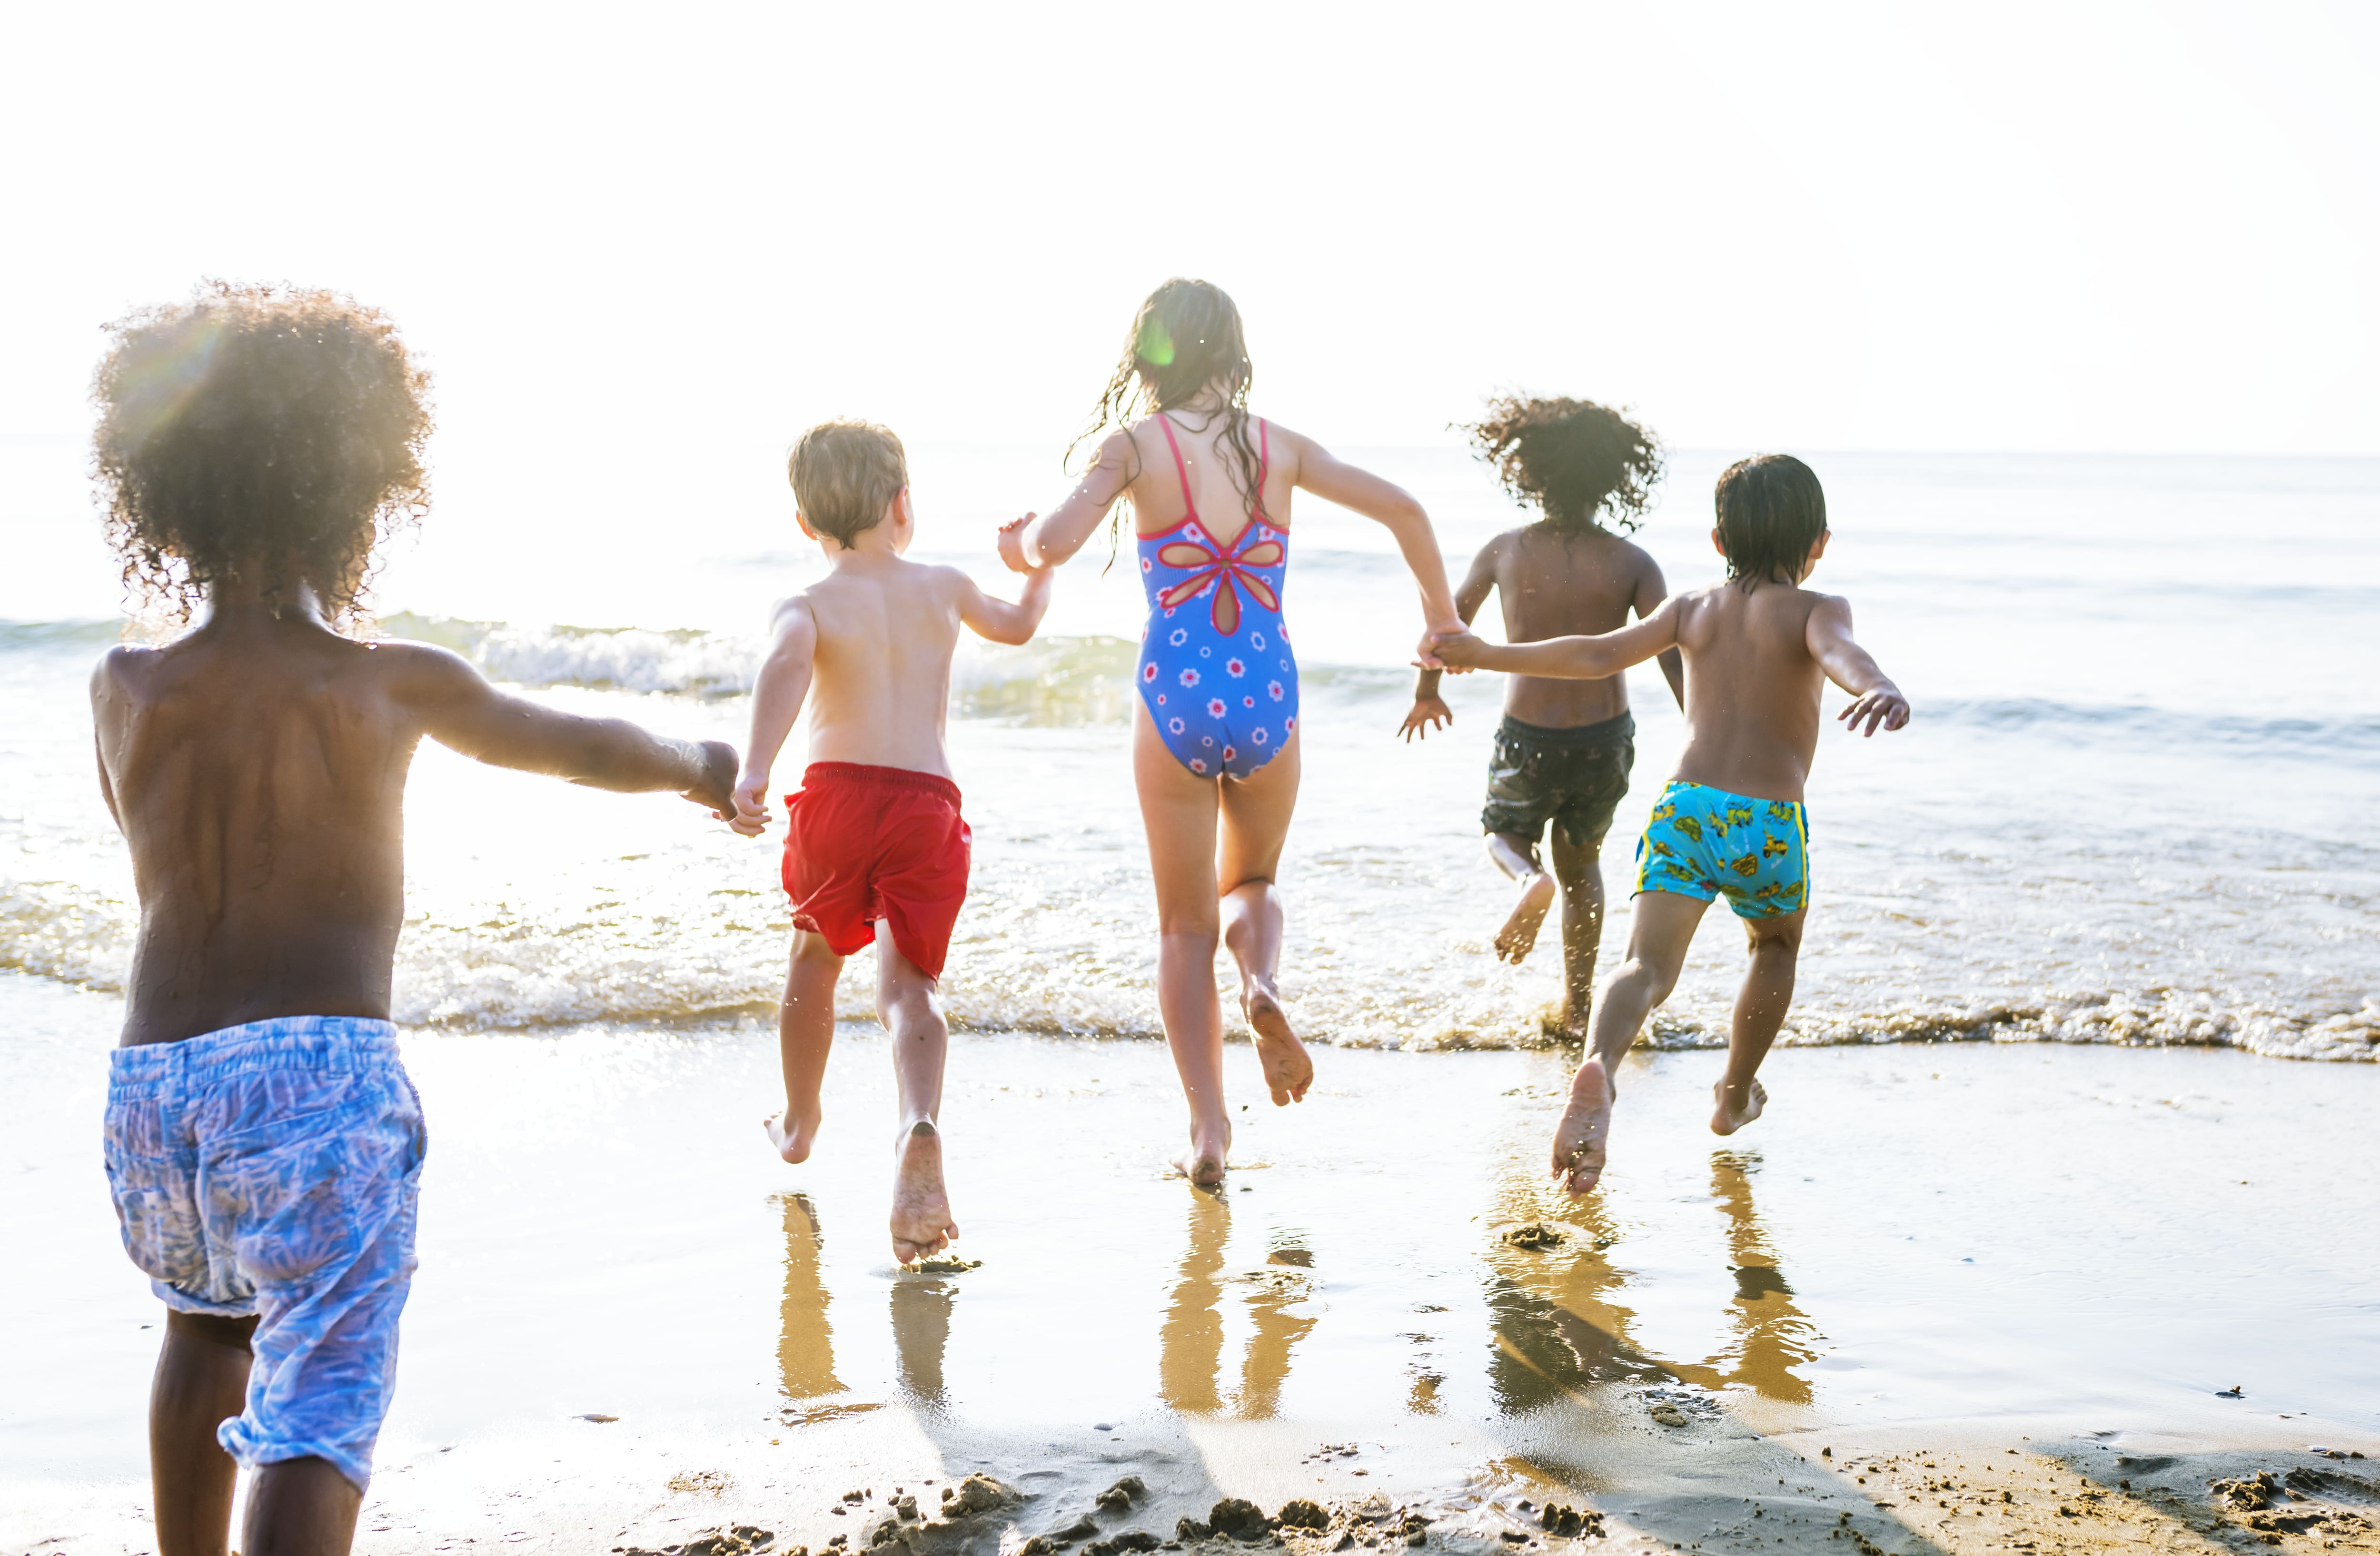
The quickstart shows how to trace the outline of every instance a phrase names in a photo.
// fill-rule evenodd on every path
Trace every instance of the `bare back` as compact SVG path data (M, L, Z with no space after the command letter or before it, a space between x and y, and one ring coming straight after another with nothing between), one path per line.
M810 690L809 760L903 768L951 777L944 740L951 664L961 624L961 601L970 583L957 569L909 563L895 556L867 557L853 553L795 601L808 607L816 632Z
M1250 516L1251 504L1241 489L1253 472L1240 470L1238 456L1225 436L1226 422L1218 413L1177 410L1143 419L1127 432L1136 459L1129 487L1137 533L1158 535L1180 524L1188 513L1183 489L1184 472L1201 521L1220 545L1232 545ZM1269 459L1261 497L1268 523L1286 531L1305 439L1269 422L1262 430ZM1169 419L1184 464L1178 473L1160 419ZM1249 414L1246 432L1251 451L1258 449L1258 417Z
M1677 597L1677 639L1684 659L1686 741L1673 776L1748 797L1800 801L1815 751L1825 672L1809 647L1811 617L1830 597L1771 580L1747 593L1731 582Z
M1485 548L1456 600L1467 617L1479 602L1470 598L1475 583L1491 581L1500 603L1505 640L1512 644L1617 631L1634 614L1646 616L1665 599L1665 586L1657 565L1639 546L1604 530L1565 536L1540 523L1500 534ZM1616 718L1630 709L1626 680L1621 675L1591 680L1512 675L1508 680L1504 711L1522 722L1551 728L1574 728Z
M388 1017L392 961L403 914L402 795L422 726L391 686L403 678L407 648L353 643L310 624L274 621L202 629L162 650L112 650L94 673L92 690L103 787L130 845L141 916L128 991L125 1044L178 1039L234 1025L291 1014Z
M621 792L675 790L725 819L736 754L725 744L663 740L625 721L568 715L498 691L456 654L426 644L359 642L337 636L310 612L280 615L249 603L223 614L166 648L111 650L94 671L91 690L102 790L130 846L141 916L128 989L125 1045L176 1040L242 1024L296 1015L389 1018L394 954L403 918L403 795L411 760L423 735L480 760Z

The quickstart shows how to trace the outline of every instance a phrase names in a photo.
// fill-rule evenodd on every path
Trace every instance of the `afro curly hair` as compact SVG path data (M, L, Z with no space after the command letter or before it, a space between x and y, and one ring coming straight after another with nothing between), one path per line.
M109 541L119 555L127 591L188 619L195 603L220 581L249 577L277 604L299 586L311 586L334 619L353 615L380 541L424 514L430 498L420 454L431 425L426 379L384 314L332 292L205 282L188 301L141 310L108 326L115 342L94 375L92 395L100 411L92 449Z
M1574 398L1504 396L1488 400L1486 419L1464 428L1482 456L1495 465L1501 483L1514 499L1537 506L1548 527L1562 534L1586 533L1609 521L1624 533L1637 528L1662 472L1662 456L1654 434L1619 413L1593 402Z

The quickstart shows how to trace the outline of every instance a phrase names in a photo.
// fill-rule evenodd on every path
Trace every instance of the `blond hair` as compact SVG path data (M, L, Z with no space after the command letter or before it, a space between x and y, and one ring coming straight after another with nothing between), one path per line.
M909 483L905 451L898 436L880 425L855 419L840 419L819 424L802 434L788 458L788 474L801 517L814 532L831 537L846 549L853 546L859 535L881 522L892 499Z

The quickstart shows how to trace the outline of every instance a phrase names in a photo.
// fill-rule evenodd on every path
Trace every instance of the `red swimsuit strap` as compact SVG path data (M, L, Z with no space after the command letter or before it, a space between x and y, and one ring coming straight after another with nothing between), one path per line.
M1250 518L1270 524L1263 501L1263 490L1269 472L1269 422L1260 418L1258 421L1260 446L1259 463L1250 509ZM1197 521L1198 516L1186 471L1186 464L1181 454L1170 417L1160 411L1158 416L1173 458L1184 499L1187 522Z
M1188 520L1197 520L1197 513L1187 477L1186 465L1180 452L1170 417L1160 411L1159 418L1174 461L1184 499Z
M1252 504L1252 517L1270 525L1263 502L1263 492L1269 470L1269 423L1263 419L1258 419L1260 441L1260 455Z

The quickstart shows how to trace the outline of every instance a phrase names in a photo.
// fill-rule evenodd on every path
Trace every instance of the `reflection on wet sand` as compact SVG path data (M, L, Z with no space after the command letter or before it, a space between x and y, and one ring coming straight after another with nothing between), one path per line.
M1160 1327L1160 1377L1161 1396L1169 1406L1186 1415L1209 1415L1220 1409L1218 1390L1224 1328L1220 1309L1220 1274L1230 1226L1229 1201L1219 1194L1196 1190L1189 1194L1187 1242L1173 1295Z
M1713 1390L1747 1386L1766 1398L1797 1405L1811 1403L1811 1384L1793 1370L1813 1359L1815 1328L1796 1306L1754 1202L1751 1181L1760 1163L1755 1154L1718 1150L1712 1155L1712 1193L1728 1223L1728 1246L1736 1289L1731 1309L1737 1340L1730 1351L1697 1363L1668 1361L1645 1355L1628 1336L1633 1312L1615 1300L1627 1279L1602 1252L1618 1241L1598 1196L1577 1210L1572 1251L1548 1257L1498 1246L1487 1292L1493 1327L1490 1376L1499 1402L1510 1413L1524 1412L1587 1383L1669 1379ZM1535 1190L1508 1185L1508 1210L1529 1203Z
M1579 1211L1572 1252L1548 1257L1497 1245L1485 1294L1490 1315L1489 1380L1499 1404L1509 1414L1520 1414L1567 1395L1585 1383L1642 1380L1668 1376L1667 1369L1638 1352L1626 1336L1633 1311L1612 1300L1625 1281L1602 1254L1617 1239L1599 1196Z
M1194 1190L1189 1196L1186 1244L1176 1284L1159 1328L1160 1395L1171 1408L1186 1415L1214 1415L1224 1409L1221 1389L1224 1330L1221 1298L1225 1282L1246 1284L1254 1331L1245 1355L1232 1414L1245 1420L1275 1416L1298 1343L1314 1328L1315 1318L1296 1310L1312 1292L1311 1252L1294 1242L1275 1246L1265 1267L1233 1277L1223 1274L1232 1218L1226 1196Z
M807 1195L793 1193L778 1197L783 1209L786 1248L784 1290L781 1308L779 1363L783 1390L787 1398L797 1401L844 1392L844 1385L835 1377L832 1327L828 1314L831 1299L820 1274L820 1231L815 1208Z
M1792 1370L1813 1360L1815 1328L1798 1307L1752 1201L1751 1175L1761 1167L1758 1154L1718 1151L1712 1157L1712 1191L1729 1223L1729 1246L1737 1288L1733 1318L1739 1338L1731 1370L1680 1366L1678 1376L1713 1389L1743 1383L1767 1398L1801 1405L1812 1402L1810 1382Z
M917 1403L936 1405L944 1403L943 1362L949 1338L956 1289L953 1282L944 1278L902 1275L892 1280L890 1301L892 1327L896 1347L901 1386Z

